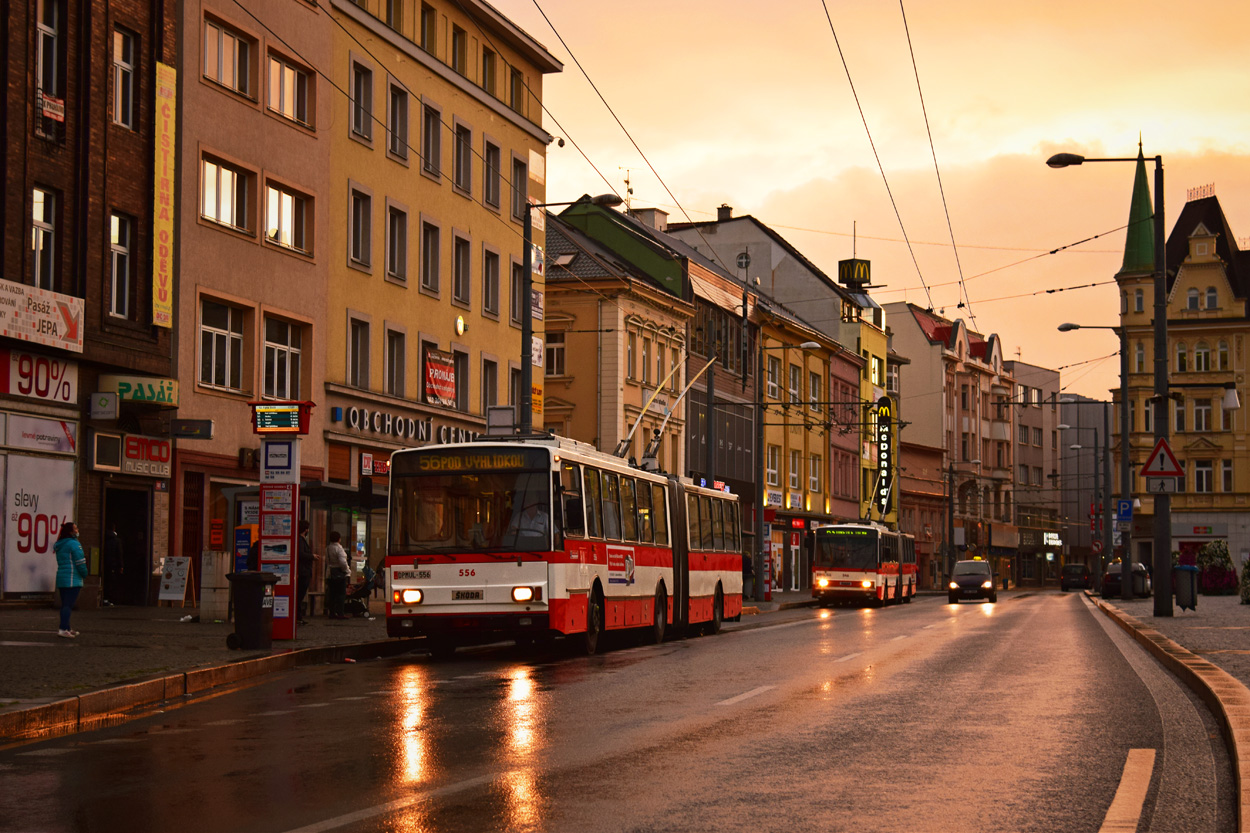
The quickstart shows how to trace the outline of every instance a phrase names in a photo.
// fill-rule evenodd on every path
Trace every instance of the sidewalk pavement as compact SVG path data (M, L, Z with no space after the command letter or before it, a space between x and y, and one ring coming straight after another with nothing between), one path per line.
M361 659L407 652L413 648L411 641L387 638L381 599L374 599L371 617L332 621L320 616L299 627L295 641L274 641L271 650L232 651L225 645L232 623L199 621L199 609L187 607L114 607L74 612L71 625L81 633L75 640L57 636L58 611L50 607L0 606L0 745L35 738L66 734L116 721L126 712L297 665ZM1175 610L1174 617L1153 618L1153 600L1104 600L1090 593L1092 601L1204 699L1223 725L1239 784L1239 830L1250 829L1250 687L1250 606L1241 606L1237 596L1198 596L1196 611ZM770 602L744 602L744 618L815 604L807 591L773 593ZM1021 593L1054 591L1009 591L1000 594L1000 604Z

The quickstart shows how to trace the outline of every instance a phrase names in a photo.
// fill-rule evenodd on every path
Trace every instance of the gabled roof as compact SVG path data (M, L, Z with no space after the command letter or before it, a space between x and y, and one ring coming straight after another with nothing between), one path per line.
M1177 272L1189 254L1189 239L1200 224L1215 235L1215 252L1225 265L1228 280L1237 298L1245 299L1250 288L1250 252L1240 251L1217 197L1211 196L1189 201L1182 210L1167 241L1165 254L1168 278L1168 289L1170 293Z

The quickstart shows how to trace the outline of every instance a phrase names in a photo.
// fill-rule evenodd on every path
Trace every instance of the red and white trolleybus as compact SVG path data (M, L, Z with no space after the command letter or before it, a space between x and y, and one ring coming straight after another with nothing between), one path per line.
M434 655L449 656L460 645L503 639L529 641L559 635L577 638L587 653L597 651L602 632L644 627L650 639L661 641L669 628L719 631L722 619L740 616L742 605L740 507L735 495L696 486L687 479L641 470L620 459L564 437L528 439L490 438L471 443L439 445L397 451L391 456L387 546L387 631L390 636L425 636Z
M813 529L808 538L812 576L812 595L823 605L839 601L865 601L879 605L900 601L910 602L916 593L918 581L914 537L875 523L847 523L819 526Z

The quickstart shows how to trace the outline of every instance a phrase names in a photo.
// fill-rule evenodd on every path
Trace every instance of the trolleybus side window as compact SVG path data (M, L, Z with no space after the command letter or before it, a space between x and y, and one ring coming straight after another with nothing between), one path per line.
M584 501L587 526L587 536L596 538L602 537L602 531L600 499L601 486L600 471L587 467L584 471L585 496Z
M689 528L689 548L692 550L697 550L702 548L701 542L702 538L700 529L699 508L698 496L693 493L687 493L687 524Z
M726 550L726 529L724 513L725 501L718 499L712 499L711 504L714 537L713 545L716 550L721 551Z
M652 543L653 539L652 524L652 498L651 485L644 481L639 481L637 485L638 520L638 540L642 543Z
M621 480L620 489L623 536L624 540L634 542L638 541L635 490L635 481L632 477L622 476Z
M702 496L699 501L700 507L701 548L705 550L710 550L715 549L714 543L715 537L711 509L712 499L707 496Z
M665 487L660 484L653 484L651 488L652 492L652 521L654 540L655 544L662 546L669 546L669 530Z
M560 488L559 493L563 527L566 536L582 537L587 533L583 505L583 493L581 479L581 469L580 464L564 462L560 472Z
M603 487L601 499L603 522L604 538L610 540L621 540L619 486L619 477L616 473L603 472Z
M741 551L742 544L741 535L740 510L740 504L736 502L728 503L728 509L731 518L732 542L731 548L735 551Z

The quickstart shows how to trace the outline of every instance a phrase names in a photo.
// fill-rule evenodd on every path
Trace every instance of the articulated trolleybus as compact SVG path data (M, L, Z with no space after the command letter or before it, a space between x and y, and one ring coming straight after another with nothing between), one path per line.
M897 532L875 523L850 523L820 526L813 529L808 538L812 569L812 594L823 606L833 602L864 601L877 605L901 601L910 603L917 590L917 568L913 536Z
M457 646L503 639L530 642L560 635L574 638L587 653L597 652L602 632L645 627L648 639L661 642L668 629L700 628L715 634L724 618L740 616L742 605L740 509L735 495L695 486L687 479L637 469L622 460L570 439L489 439L463 444L436 445L398 451L391 456L387 564L387 631L390 636L426 636L434 656L449 656Z

